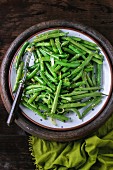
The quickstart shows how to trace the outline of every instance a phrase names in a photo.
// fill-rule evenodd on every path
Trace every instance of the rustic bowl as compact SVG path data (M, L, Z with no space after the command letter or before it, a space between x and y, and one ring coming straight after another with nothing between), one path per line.
M28 39L33 35L46 29L59 28L63 27L64 28L70 28L74 29L91 37L98 43L105 52L108 57L111 64L111 67L113 66L113 48L106 38L104 37L99 33L91 28L88 27L79 23L74 23L66 21L47 21L49 22L44 22L33 26L28 29L18 36L11 45L6 54L2 63L1 70L1 95L2 99L7 111L9 112L11 108L12 102L13 101L10 92L8 82L9 68L13 58L18 49L22 44L22 43ZM27 132L33 135L35 135L45 139L59 141L68 141L82 138L94 131L102 125L109 117L112 113L113 107L113 99L112 84L111 87L111 92L108 100L104 108L101 112L100 114L83 126L81 126L78 128L74 128L66 130L60 131L56 129L56 131L52 131L55 129L48 129L39 125L37 125L29 119L22 115L20 110L19 110L17 119L15 119L16 124L18 125ZM111 75L112 73L112 68L109 69L111 69Z

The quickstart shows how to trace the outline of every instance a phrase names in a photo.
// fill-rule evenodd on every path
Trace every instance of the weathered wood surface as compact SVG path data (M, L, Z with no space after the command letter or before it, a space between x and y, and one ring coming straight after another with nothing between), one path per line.
M56 19L67 19L71 21L80 22L89 26L95 29L101 33L113 44L113 1L111 0L53 0L14 0L0 0L0 63L1 63L5 53L13 40L23 31L31 26L43 21L51 20ZM0 170L31 170L35 169L33 163L30 153L28 149L28 135L21 129L14 124L11 128L7 127L6 123L7 117L7 113L4 107L1 98L0 101L0 157Z

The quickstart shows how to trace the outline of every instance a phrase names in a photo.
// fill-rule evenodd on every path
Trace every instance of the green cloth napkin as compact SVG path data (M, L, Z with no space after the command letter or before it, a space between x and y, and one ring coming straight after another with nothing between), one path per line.
M30 150L33 157L33 160L36 165L36 169L41 170L113 170L113 114L106 123L96 132L91 136L80 140L69 142L62 143L60 142L47 141L39 138L38 137L30 136L29 144L30 146Z

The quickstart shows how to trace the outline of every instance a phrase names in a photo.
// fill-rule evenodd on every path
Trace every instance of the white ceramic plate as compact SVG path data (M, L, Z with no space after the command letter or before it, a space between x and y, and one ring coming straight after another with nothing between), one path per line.
M65 123L60 121L56 120L57 126L53 125L50 120L50 118L49 118L46 120L45 120L38 115L32 111L21 105L20 106L22 113L25 116L31 121L40 126L54 130L69 130L75 128L77 128L83 126L94 119L95 117L99 115L104 108L108 101L110 95L112 83L111 72L111 68L109 59L101 47L97 44L100 48L101 53L104 57L103 66L102 78L103 80L102 84L102 88L101 92L108 95L108 96L103 97L102 102L92 110L81 120L80 120L76 114L72 113L66 115L70 117L72 121L69 121ZM69 34L67 35L79 37L85 40L96 43L91 37L84 34L78 31L77 31L70 29L60 29L65 32L69 32ZM12 94L12 90L15 82L16 76L16 71L14 65L14 59L13 61L10 68L9 79L9 84L11 92L12 95L15 96ZM32 56L30 63L31 66L33 63L34 57ZM28 41L32 41L36 35L33 36L33 37L28 40ZM47 30L42 32L43 33L51 30ZM81 112L84 110L82 109L79 111ZM17 52L18 53L19 49ZM15 55L14 58L16 55L15 53Z

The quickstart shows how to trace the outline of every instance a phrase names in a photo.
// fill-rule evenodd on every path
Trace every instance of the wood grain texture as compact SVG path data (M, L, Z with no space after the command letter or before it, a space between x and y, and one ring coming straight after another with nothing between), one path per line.
M0 65L5 53L13 40L23 31L31 26L44 21L56 19L67 19L71 21L78 21L91 27L92 27L101 33L113 44L113 4L113 0L55 0L0 0ZM0 170L31 170L35 169L28 148L28 135L21 129L15 124L11 127L7 127L6 123L7 117L7 113L3 104L1 100L0 101L0 158Z

